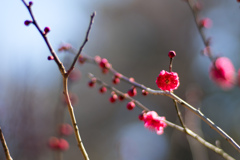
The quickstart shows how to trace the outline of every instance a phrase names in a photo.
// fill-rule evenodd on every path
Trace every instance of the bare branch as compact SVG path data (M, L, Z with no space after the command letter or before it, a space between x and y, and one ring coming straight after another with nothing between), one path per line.
M93 12L91 16L90 22L88 28L87 33L86 31L86 35L84 41L75 57L73 62L71 66L67 72L67 75L71 74L70 73L73 69L78 59L78 58L80 55L86 43L88 42L90 30L91 30L91 27L94 21L94 18L96 14L96 12Z
M4 151L5 155L7 160L13 160L11 156L7 145L1 128L0 126L0 138Z

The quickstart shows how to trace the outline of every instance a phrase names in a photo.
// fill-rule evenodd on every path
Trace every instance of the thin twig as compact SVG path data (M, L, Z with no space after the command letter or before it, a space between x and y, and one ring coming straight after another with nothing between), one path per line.
M11 156L6 142L1 128L0 126L0 138L4 151L6 158L6 160L13 160Z
M180 122L186 133L186 129L184 128L186 128L184 123L183 120L182 116L177 103L175 100L173 100L176 111ZM173 59L175 58L171 57L170 57L169 72L172 72L173 63Z
M178 117L182 127L183 127L186 133L186 127L183 121L183 119L181 113L179 109L178 104L176 101L177 100L173 100L175 108L177 112Z
M180 131L183 132L192 137L202 144L206 147L212 150L223 157L224 158L228 160L234 160L234 158L229 155L221 149L213 145L202 138L200 136L189 129L185 127L185 128L175 124L166 120L165 121L167 125ZM104 86L109 89L113 91L117 94L123 96L127 99L134 102L140 109L146 111L150 111L150 109L149 109L141 103L133 98L129 96L124 94L124 93L113 87L105 83L98 78L93 75L94 74L89 73L89 78L96 78L96 82L101 85Z
M91 16L90 21L87 32L86 31L86 35L84 41L75 57L71 66L67 72L68 76L69 75L71 71L72 71L80 55L85 45L88 41L89 37L89 32L90 34L91 27L94 21L94 18L96 14L96 12L93 12Z

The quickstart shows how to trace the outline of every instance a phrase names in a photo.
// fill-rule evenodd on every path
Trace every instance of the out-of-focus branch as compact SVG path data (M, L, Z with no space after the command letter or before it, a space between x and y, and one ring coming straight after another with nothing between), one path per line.
M187 0L187 3L189 7L191 10L192 14L194 17L194 21L196 25L199 32L201 38L203 42L205 47L205 51L207 52L207 55L211 61L214 61L214 57L213 57L211 48L210 47L210 38L207 38L205 34L204 33L204 29L203 31L204 27L202 25L201 27L200 21L198 15L199 10L200 8L199 3L194 0Z
M0 126L0 138L4 151L6 158L6 160L13 160L11 156L6 142L1 128Z

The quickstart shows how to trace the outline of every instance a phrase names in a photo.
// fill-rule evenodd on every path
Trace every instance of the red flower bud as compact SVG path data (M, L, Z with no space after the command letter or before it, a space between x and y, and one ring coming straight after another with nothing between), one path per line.
M128 91L128 95L131 97L135 96L137 93L136 87L133 87Z
M48 56L48 60L54 60L54 57L52 56Z
M44 32L45 36L49 31L50 33L50 27L46 27L44 28Z
M168 55L170 58L174 58L176 55L175 51L171 50L172 51L169 51Z
M27 20L23 23L27 26L33 22L31 20Z
M30 7L34 4L33 3L31 0L29 3L29 7Z
M127 107L128 110L131 110L135 108L135 104L132 100L131 102L128 102Z

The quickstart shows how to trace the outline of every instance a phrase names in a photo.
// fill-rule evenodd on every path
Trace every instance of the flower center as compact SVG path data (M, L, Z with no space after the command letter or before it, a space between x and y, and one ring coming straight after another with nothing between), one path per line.
M168 80L167 78L165 81L166 84L169 84L170 82L169 78Z

